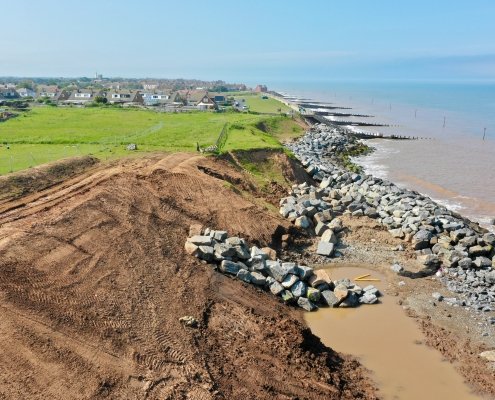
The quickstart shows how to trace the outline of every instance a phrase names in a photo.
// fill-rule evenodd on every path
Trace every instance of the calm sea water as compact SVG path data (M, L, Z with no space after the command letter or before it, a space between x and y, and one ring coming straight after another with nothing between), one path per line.
M362 128L371 131L427 138L413 141L373 140L368 142L377 149L373 154L356 160L368 172L380 177L389 179L400 185L417 190L456 210L487 227L490 219L495 217L495 83L450 83L416 82L330 82L283 83L271 84L272 89L319 101L330 102L338 106L352 107L354 113L374 115L369 121L391 125L390 127Z

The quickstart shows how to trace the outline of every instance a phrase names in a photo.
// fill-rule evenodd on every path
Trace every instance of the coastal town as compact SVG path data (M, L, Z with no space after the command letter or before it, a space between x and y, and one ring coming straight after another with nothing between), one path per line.
M85 78L71 80L37 79L38 83L33 80L13 80L5 79L0 82L0 102L21 100L63 106L83 106L93 104L119 105L125 107L152 107L165 111L210 110L218 110L234 104L234 94L249 91L245 84L227 84L221 80L213 82L190 80L128 80L104 78L101 74L96 74L94 79ZM265 85L257 85L252 91L256 93L263 93L269 91Z

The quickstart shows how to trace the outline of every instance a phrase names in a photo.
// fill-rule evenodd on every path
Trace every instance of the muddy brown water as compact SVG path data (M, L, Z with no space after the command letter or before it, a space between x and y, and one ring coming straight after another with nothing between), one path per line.
M481 399L473 394L453 365L443 359L439 352L422 344L424 337L414 320L408 317L393 297L384 295L380 299L380 304L366 305L351 309L321 309L317 312L305 314L306 322L313 332L328 346L337 351L356 356L365 367L372 371L372 376L379 388L379 396L384 399L416 400L421 399L441 399L458 400ZM371 274L371 278L378 278L381 282L362 282L357 284L363 287L372 283L383 293L386 286L385 277L373 271L352 265L341 267L326 268L333 280L343 278L353 278L366 274Z

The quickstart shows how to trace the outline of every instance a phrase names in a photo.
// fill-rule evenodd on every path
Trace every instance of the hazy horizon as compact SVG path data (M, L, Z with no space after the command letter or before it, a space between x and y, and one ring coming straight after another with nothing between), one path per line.
M0 76L72 77L93 76L96 71L106 76L136 78L170 78L180 77L237 82L334 79L343 80L421 80L488 81L495 80L495 28L491 20L495 12L495 2L479 1L473 4L457 1L438 1L433 4L424 0L404 5L388 0L375 3L360 1L344 4L332 1L314 1L304 6L279 0L265 2L254 0L248 3L221 1L207 4L191 1L181 3L169 2L156 3L151 1L135 2L110 0L103 2L92 0L70 4L54 0L21 0L2 5L4 35L0 36Z

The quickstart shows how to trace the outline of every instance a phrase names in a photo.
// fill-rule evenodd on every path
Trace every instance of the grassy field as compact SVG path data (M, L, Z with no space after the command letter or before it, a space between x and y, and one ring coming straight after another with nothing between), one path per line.
M262 113L279 113L279 108L282 113L290 112L292 109L279 101L269 97L266 99L262 99L263 96L257 93L250 93L242 96L235 96L235 100L241 99L245 99L245 104L249 107L249 111L253 112Z
M137 143L139 152L162 151L195 151L197 142L203 147L214 144L224 125L228 123L229 133L223 151L258 148L281 148L279 141L300 132L299 126L289 118L237 113L217 113L205 112L183 113L161 113L145 110L102 108L72 108L38 107L0 124L0 175L71 156L91 154L102 159L120 157L130 153L125 148L128 143Z

